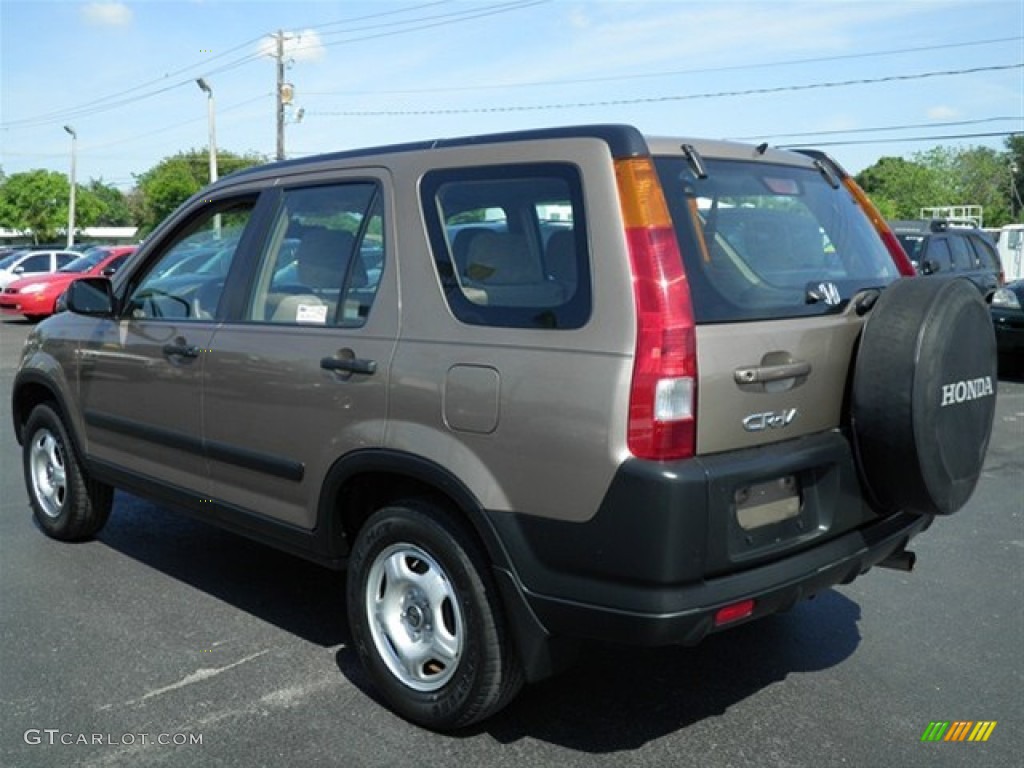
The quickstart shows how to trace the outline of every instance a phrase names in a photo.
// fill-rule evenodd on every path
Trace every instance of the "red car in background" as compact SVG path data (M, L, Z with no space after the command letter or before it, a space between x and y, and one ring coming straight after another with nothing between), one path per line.
M53 273L23 278L10 283L0 294L0 312L6 314L23 315L32 320L38 320L55 313L57 300L74 280L87 276L111 276L135 251L137 246L100 246L89 249L87 253Z

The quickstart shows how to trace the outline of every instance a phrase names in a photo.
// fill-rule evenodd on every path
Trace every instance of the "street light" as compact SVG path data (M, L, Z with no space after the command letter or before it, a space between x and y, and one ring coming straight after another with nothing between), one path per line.
M76 185L76 155L77 135L74 129L70 125L65 125L64 129L72 138L71 154L70 185L69 214L67 232L67 248L72 249L74 237L75 213Z
M213 93L211 88L205 79L201 77L195 80L200 89L207 94L208 98L209 153L209 172L210 184L218 180L216 146L215 121L215 106Z

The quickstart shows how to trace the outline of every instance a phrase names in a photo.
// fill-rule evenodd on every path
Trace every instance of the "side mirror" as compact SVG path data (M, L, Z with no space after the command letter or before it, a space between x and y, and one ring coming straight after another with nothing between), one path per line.
M939 272L941 268L939 263L932 259L925 259L923 263L923 268L922 270L923 274L928 275Z
M114 313L114 298L110 280L104 277L84 277L76 280L70 284L65 294L65 301L67 309L73 313L91 316L104 317L112 317Z
M24 274L25 270L23 266L19 265L20 266L16 266L12 271L14 275L15 274L19 275Z

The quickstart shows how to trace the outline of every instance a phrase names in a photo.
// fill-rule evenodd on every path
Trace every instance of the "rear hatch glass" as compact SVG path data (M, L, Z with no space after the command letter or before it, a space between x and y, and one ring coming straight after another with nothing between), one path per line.
M680 244L690 285L696 322L719 323L815 316L841 312L846 303L862 289L885 286L900 276L881 239L851 195L831 176L815 167L704 158L706 177L700 179L686 157L657 157L656 164Z

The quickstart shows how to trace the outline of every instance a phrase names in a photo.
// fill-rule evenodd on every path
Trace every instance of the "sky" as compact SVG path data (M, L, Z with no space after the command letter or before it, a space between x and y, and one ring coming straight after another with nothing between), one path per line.
M193 0L70 2L0 0L0 167L6 175L33 169L69 171L72 127L77 136L77 180L100 179L127 191L139 175L171 154L208 145L208 101L195 79L203 76L213 90L219 149L275 155L275 33L281 32L293 98L284 132L287 157L407 141L572 124L629 122L648 134L715 138L824 147L854 174L885 156L908 157L936 146L1005 148L1005 134L1024 130L1024 0L701 1L697 0L510 0L261 2L252 0Z

